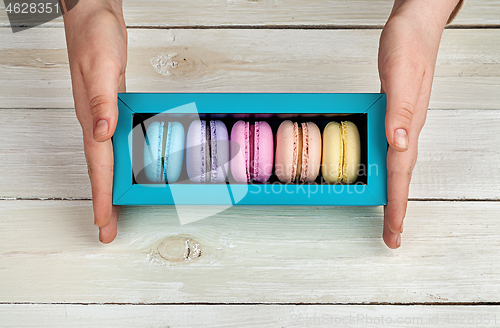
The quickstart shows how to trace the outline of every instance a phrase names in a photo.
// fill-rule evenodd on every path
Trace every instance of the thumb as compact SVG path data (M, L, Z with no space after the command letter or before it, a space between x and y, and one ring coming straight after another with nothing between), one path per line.
M389 74L386 74L382 80L382 92L387 93L387 108L385 124L386 128L386 134L389 145L397 151L405 151L408 149L411 126L419 93L423 78L423 71L416 66L406 63L400 67L394 67L390 69Z
M83 76L86 89L88 102L93 121L93 136L95 141L103 142L109 140L112 136L115 130L118 118L117 97L120 75L120 71L114 69L110 66L99 67L95 67L91 70L83 73Z

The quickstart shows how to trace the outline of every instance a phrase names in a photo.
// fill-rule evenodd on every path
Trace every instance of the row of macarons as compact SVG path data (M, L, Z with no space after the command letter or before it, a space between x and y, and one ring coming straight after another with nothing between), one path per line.
M224 183L227 179L230 171L234 182L247 183L253 181L266 183L274 172L281 182L286 183L295 181L312 182L318 177L320 170L325 181L329 183L353 183L357 178L361 155L360 136L356 125L351 121L329 122L325 127L322 134L318 126L313 122L298 123L286 120L281 123L274 138L273 132L269 124L264 121L251 122L240 120L234 124L229 132L224 122L217 120L195 120L190 124L186 137L183 125L178 122L153 122L148 126L144 143L144 169L147 179L152 182L164 182L173 183L177 181L181 173L185 153L187 174L192 183Z

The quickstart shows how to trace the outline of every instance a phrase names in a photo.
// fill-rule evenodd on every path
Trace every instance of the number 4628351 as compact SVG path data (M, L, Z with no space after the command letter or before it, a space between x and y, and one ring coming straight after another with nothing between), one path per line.
M29 3L23 2L25 3L9 3L6 8L6 12L9 14L13 13L16 14L49 14L53 13L59 14L59 6L58 2L54 3L34 3L36 2Z

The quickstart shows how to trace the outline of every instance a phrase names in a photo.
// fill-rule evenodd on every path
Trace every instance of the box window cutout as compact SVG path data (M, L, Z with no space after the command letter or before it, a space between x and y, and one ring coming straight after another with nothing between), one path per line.
M146 177L144 169L144 142L147 129L152 122L164 122L166 127L168 122L178 122L183 125L186 138L190 124L195 120L221 120L227 127L229 137L233 126L238 120L253 122L262 120L268 122L273 131L274 144L274 153L276 150L276 134L279 126L283 121L288 120L299 123L304 122L312 122L316 123L320 130L322 135L325 127L329 122L334 121L338 122L345 121L350 121L356 124L360 134L361 148L361 158L356 185L365 185L368 183L367 178L369 170L375 169L368 166L367 135L367 113L353 113L345 114L337 113L333 114L317 113L295 113L261 114L257 113L249 114L240 113L234 114L188 113L183 114L165 113L156 114L152 113L135 113L131 115L133 128L132 135L132 184L137 185L164 184L168 182L151 182ZM174 184L198 184L190 181L187 174L186 165L186 155L184 150L182 168L179 179ZM301 182L297 179L289 184L310 184L329 185L323 180L321 169L315 181L311 182ZM273 173L268 181L263 183L253 181L248 184L279 184L281 183L275 173L273 163ZM232 181L230 169L225 183Z

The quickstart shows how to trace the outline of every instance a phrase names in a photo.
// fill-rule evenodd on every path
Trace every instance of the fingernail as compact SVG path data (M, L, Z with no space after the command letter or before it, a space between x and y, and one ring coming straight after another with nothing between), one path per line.
M404 221L401 223L400 230L400 232L403 233Z
M396 244L398 248L399 247L401 246L401 234L399 234L397 238Z
M109 126L108 121L104 119L100 119L96 124L94 130L94 138L96 138L107 134L108 132Z
M408 138L406 130L399 128L394 133L394 142L396 146L401 148L406 149L408 148Z

